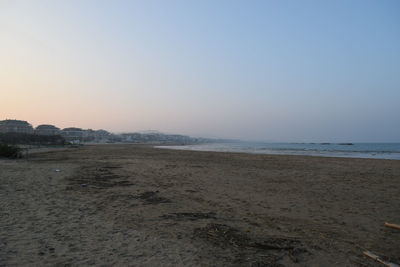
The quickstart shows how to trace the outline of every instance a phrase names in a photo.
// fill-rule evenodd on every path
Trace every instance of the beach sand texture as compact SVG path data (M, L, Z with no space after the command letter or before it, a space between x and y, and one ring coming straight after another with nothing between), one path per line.
M167 150L138 145L93 145L67 150L32 154L25 160L0 160L0 266L81 266L85 265L112 266L381 266L361 254L368 250L400 264L400 231L384 227L385 222L400 223L400 161L384 160L265 155Z

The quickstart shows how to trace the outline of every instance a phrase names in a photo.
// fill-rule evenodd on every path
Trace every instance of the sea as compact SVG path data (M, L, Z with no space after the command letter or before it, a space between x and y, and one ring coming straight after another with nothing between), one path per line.
M206 151L229 152L235 152L261 154L288 155L316 156L331 157L365 158L400 160L400 143L280 143L258 142L236 142L212 143L175 146L156 146L162 148L183 150Z

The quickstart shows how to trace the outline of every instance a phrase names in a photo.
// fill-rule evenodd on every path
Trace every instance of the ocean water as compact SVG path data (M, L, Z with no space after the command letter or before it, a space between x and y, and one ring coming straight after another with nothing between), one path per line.
M207 151L230 152L237 152L261 154L296 155L318 156L335 157L367 158L400 160L400 143L346 143L342 144L336 143L275 143L253 142L234 142L230 143L218 143L202 144L178 146L157 146L163 148L185 150Z

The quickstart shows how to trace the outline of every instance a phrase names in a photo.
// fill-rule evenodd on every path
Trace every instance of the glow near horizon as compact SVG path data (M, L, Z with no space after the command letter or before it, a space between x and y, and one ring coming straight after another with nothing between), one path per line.
M50 123L62 127L101 128L116 132L144 130L148 129L199 136L210 136L256 140L293 141L400 141L400 1L392 1L166 1L0 1L0 119L11 118L27 120L33 124Z

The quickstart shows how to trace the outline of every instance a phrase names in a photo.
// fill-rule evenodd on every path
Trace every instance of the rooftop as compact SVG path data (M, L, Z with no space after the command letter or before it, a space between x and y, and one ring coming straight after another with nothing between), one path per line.
M20 120L10 119L5 119L7 120L0 121L0 125L12 125L19 124L19 125L32 126L26 121Z
M53 125L43 124L38 126L35 128L38 130L59 130L59 128Z
M80 128L70 127L69 128L65 128L61 131L82 131L84 130Z

